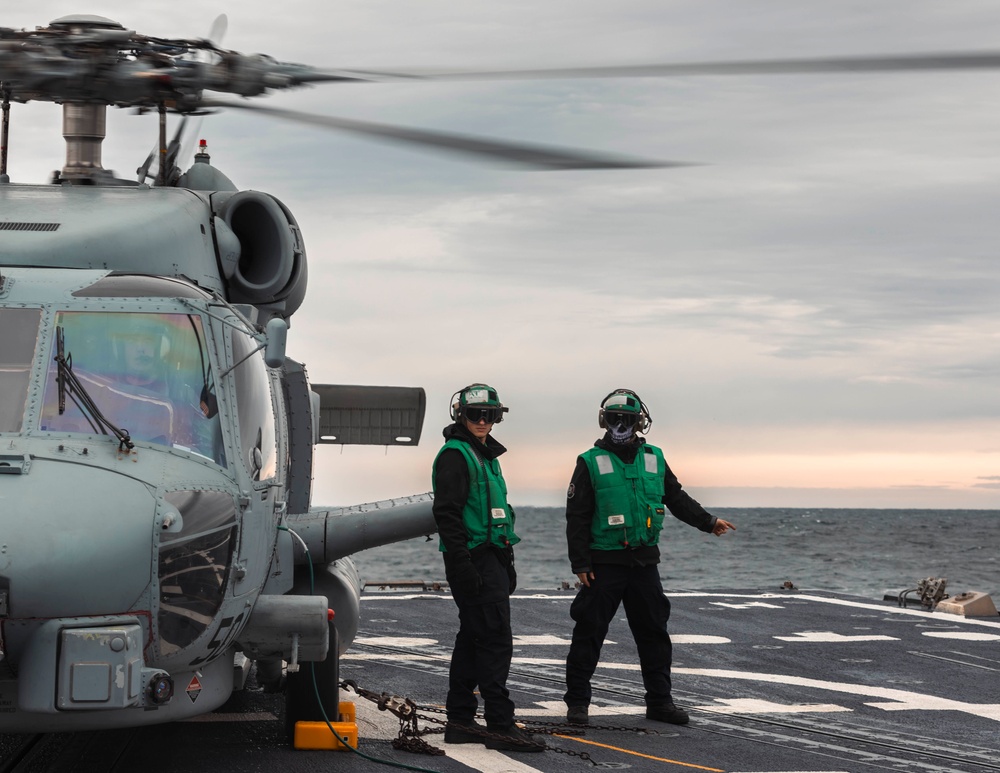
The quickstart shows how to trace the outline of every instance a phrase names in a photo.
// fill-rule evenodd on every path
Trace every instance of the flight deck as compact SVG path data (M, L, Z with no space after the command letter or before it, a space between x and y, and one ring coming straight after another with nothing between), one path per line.
M1000 770L1000 617L973 618L820 591L796 590L667 591L673 608L669 626L674 644L674 698L692 715L689 726L667 725L645 720L636 652L622 611L611 625L595 681L588 728L564 726L563 671L571 630L569 607L575 591L518 591L512 600L514 656L508 685L520 719L546 743L543 753L502 753L477 744L445 745L441 731L451 647L458 615L446 588L416 586L368 586L362 596L361 631L342 661L341 679L353 681L364 695L387 696L382 705L343 689L342 698L355 703L361 752L292 750L286 745L280 698L254 688L238 694L218 711L193 720L160 726L82 734L0 737L0 771L327 771L385 770L378 760L429 771L559 771L563 770L712 771L731 773L851 773L882 770L963 773ZM405 698L416 706L421 740L444 754L428 755L393 748L402 723L390 710Z

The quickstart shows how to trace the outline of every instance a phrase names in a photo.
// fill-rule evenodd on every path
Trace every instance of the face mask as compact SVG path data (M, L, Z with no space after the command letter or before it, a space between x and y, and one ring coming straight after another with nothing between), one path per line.
M608 426L608 432L612 441L617 444L625 444L632 440L635 436L635 423L631 424L627 427L620 423Z

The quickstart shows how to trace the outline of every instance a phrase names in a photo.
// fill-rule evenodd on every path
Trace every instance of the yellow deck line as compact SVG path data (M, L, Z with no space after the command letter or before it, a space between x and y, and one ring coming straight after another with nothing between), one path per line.
M571 740L586 744L620 752L648 759L705 771L709 771L712 773L725 773L725 770L698 765L641 753L632 750L588 740L577 737L558 734L552 734L556 737L567 740Z

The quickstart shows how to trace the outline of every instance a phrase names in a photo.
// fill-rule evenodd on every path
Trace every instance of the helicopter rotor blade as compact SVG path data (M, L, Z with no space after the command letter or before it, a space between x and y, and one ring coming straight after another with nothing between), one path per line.
M154 145L144 162L137 170L137 181L142 184L148 179L158 180L161 160L166 164L168 171L166 176L170 176L177 167L178 160L188 156L195 136L200 128L203 114L193 113L183 115L173 138L167 146L164 160L160 158L161 154L158 143ZM214 19L204 43L214 48L221 42L228 28L228 18L226 14L220 14ZM207 62L208 58L204 52L198 52L194 61Z
M683 62L654 64L476 72L343 70L329 71L328 79L357 80L385 81L402 80L481 80L651 77L775 74L796 74L904 72L955 70L986 70L1000 68L1000 51L982 51L868 56L851 56L765 60Z
M217 16L211 25L207 41L217 46L223 39L228 29L228 16L224 13Z
M244 109L283 119L400 143L404 143L477 158L510 163L537 170L575 170L666 168L696 166L700 164L681 162L658 161L578 150L494 140L466 135L419 129L327 116L224 100L202 100L200 106Z
M189 113L184 116L189 120L182 121L168 149L167 160L171 174L180 174L178 164L184 159L190 159L196 139L199 133L205 113ZM206 42L217 48L224 38L228 29L228 17L225 13L217 15L210 28ZM196 61L207 63L209 58L204 51L196 57Z

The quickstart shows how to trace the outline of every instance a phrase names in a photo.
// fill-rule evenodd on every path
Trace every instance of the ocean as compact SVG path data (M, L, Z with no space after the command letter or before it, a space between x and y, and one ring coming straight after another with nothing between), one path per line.
M989 593L1000 606L1000 511L966 510L712 508L710 512L733 523L737 530L716 538L668 516L660 540L661 556L660 573L666 590L722 589L773 590L788 581L800 589L837 591L873 599L916 587L921 578L946 577L948 594L975 591ZM520 543L515 548L519 589L554 589L575 580L566 555L563 508L515 506ZM361 552L354 556L363 582L374 583L403 580L444 581L444 574L436 536L430 541L420 538Z

